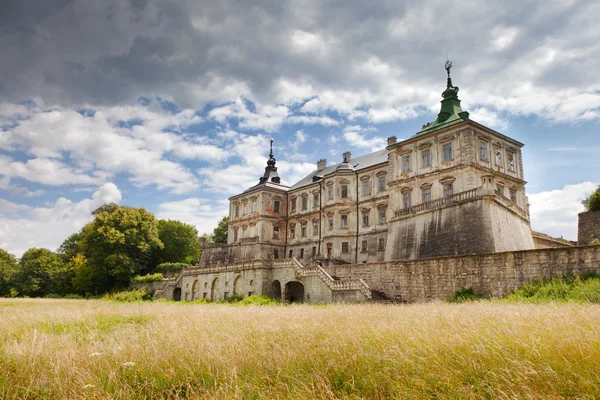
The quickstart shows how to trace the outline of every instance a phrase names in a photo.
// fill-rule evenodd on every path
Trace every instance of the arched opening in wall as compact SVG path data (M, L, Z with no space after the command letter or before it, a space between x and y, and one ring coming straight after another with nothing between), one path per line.
M173 290L173 294L172 297L174 301L181 301L181 295L182 291L180 287L178 287Z
M276 300L281 300L281 285L280 281L276 280L272 282L271 286L270 297Z
M286 284L285 289L285 300L291 302L304 302L304 287L302 283L295 281L291 281Z
M233 292L234 294L238 294L241 293L242 287L242 276L240 275L235 278L233 286Z
M219 281L218 277L215 277L212 283L211 288L211 301L217 301L218 299L218 285Z
M192 295L191 299L192 301L198 299L200 296L200 284L198 280L195 280L192 286Z

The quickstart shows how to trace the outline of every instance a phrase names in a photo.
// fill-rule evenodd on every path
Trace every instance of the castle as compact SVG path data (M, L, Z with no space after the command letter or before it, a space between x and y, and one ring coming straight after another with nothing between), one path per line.
M381 273L398 267L406 269L426 260L437 262L437 269L460 261L455 271L442 272L442 281L448 282L444 293L463 285L453 274L465 274L459 268L473 255L513 254L536 248L530 226L521 150L523 144L470 119L468 112L462 110L458 96L459 88L453 85L450 75L451 64L447 64L447 85L442 94L441 108L437 118L408 139L399 141L395 136L387 138L387 148L354 159L349 151L344 153L341 162L331 165L325 160L318 160L315 171L290 186L283 184L277 169L272 140L266 168L258 183L230 199L228 241L226 245L204 245L200 266L183 272L158 291L157 296L186 300L205 298L219 301L234 293L246 295L263 294L292 301L330 302L335 301L363 301L377 297L407 301L415 300L414 295L401 294L403 289L386 289L386 279L400 282L403 278L399 276L384 278ZM483 286L492 284L489 295L500 295L519 283L504 283L484 282Z

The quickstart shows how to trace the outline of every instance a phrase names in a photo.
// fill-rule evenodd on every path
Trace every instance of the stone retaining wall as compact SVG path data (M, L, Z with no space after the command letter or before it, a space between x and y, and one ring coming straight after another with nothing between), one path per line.
M600 240L600 211L590 211L586 212L583 212L578 215L578 245L582 246L586 245L590 245L594 239Z
M383 292L389 299L411 302L420 302L451 297L456 291L466 288L473 288L477 294L493 297L501 297L521 287L530 280L583 272L591 270L600 272L600 246L577 247L531 250L452 257L443 257L426 259L324 267L330 275L343 279L363 279L371 289Z

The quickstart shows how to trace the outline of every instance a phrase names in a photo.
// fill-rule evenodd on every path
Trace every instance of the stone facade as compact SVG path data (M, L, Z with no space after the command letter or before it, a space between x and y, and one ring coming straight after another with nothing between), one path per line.
M587 212L583 212L578 215L578 246L587 245L591 244L594 240L600 240L600 211L589 211Z
M340 279L363 279L372 290L383 292L389 298L397 301L418 302L448 298L461 289L472 288L479 295L493 297L502 297L523 286L523 284L536 279L544 279L567 274L579 274L590 271L600 272L600 246L586 246L507 252L455 257L442 257L429 259L363 264L328 266L324 267L330 275Z
M573 242L562 238L557 238L538 232L533 231L532 233L534 244L536 249L552 248L563 247L571 247L577 245L577 242Z

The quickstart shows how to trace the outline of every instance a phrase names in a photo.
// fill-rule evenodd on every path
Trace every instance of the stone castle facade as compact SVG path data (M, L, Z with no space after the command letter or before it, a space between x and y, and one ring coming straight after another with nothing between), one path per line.
M273 152L273 140L265 172L257 184L230 198L228 243L224 245L203 244L203 254L199 265L161 283L154 296L180 300L212 299L222 300L235 293L243 295L263 294L288 301L333 302L381 300L419 301L448 297L458 290L471 286L481 295L500 296L514 290L530 279L590 270L600 271L600 247L573 247L570 242L531 232L522 158L522 143L471 120L460 104L457 87L453 86L448 69L448 80L437 119L406 140L389 137L385 148L373 153L353 158L349 152L343 153L341 162L330 165L319 159L313 172L289 187L281 181Z
M449 78L438 118L409 139L400 141L395 137L388 138L386 148L354 159L349 152L343 153L341 162L328 166L326 160L318 160L315 171L289 187L281 182L272 148L265 172L258 184L230 198L228 246L205 249L201 265L260 259L295 258L305 265L318 262L327 264L346 263L363 263L532 249L534 245L530 226L521 150L523 144L469 119L469 114L461 109L458 91Z

